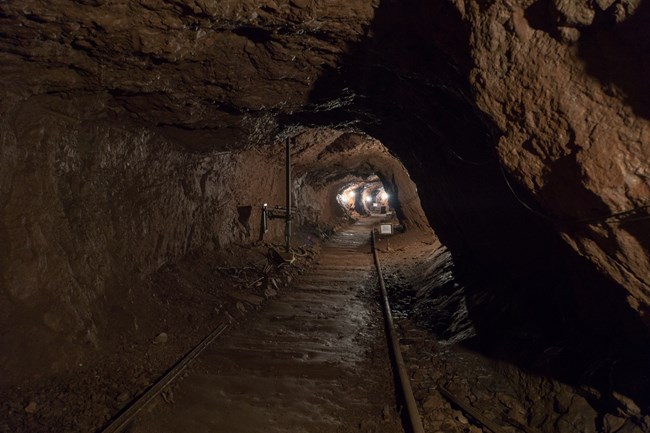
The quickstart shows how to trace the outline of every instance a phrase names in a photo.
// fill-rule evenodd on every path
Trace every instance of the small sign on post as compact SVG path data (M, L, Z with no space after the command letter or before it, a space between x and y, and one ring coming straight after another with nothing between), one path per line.
M387 224L381 224L380 227L380 234L385 234L392 235L393 233L393 225L389 223Z

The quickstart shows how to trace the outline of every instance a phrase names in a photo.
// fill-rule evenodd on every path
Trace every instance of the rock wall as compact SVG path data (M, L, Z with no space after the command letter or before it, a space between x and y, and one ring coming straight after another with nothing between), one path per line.
M0 360L6 372L22 370L33 371L49 364L55 372L81 356L85 347L98 347L111 328L111 306L122 303L134 292L141 292L142 280L165 264L175 263L193 250L222 248L233 242L247 243L258 240L261 204L280 205L284 204L284 167L282 143L261 146L247 150L197 150L148 127L114 115L107 107L110 96L100 94L71 97L39 95L3 107L6 114L0 126L0 245L0 325L8 331L2 336ZM296 174L302 183L295 182L294 197L299 198L300 225L333 227L340 216L335 198L340 180L349 176L366 158L379 162L367 168L405 177L405 169L376 142L367 143L367 138L345 148L330 147L342 134L335 131L316 131L301 135L294 145ZM283 224L271 223L265 240L281 240ZM299 153L307 148L328 156L311 160L312 153ZM58 347L44 356L43 347ZM322 179L312 173L330 173ZM412 218L424 218L421 209Z
M497 145L503 165L531 192L567 243L629 291L629 302L649 321L650 293L650 220L647 215L650 204L650 91L646 77L650 69L645 54L650 46L647 27L650 22L650 8L646 2L621 0L585 3L540 0L507 2L457 1L456 5L463 20L470 28L470 52L474 64L469 75L478 106L491 117L502 134Z
M56 358L60 354L38 355L40 342L48 339L61 340L61 350L78 350L65 343L85 341L90 345L98 345L98 328L105 330L110 320L106 306L138 287L140 280L164 264L175 261L194 249L207 245L218 248L236 240L247 240L247 229L239 221L238 206L261 207L262 201L283 196L282 165L260 152L217 152L193 153L148 128L110 117L105 111L105 99L98 97L67 98L36 96L7 109L1 125L0 166L1 178L0 227L0 319L3 329L10 330L2 339L2 365L8 369L44 357ZM28 341L26 350L31 356L13 350L22 339Z
M109 286L128 286L127 282L207 242L222 244L246 235L238 208L282 201L281 150L267 143L312 129L295 151L305 155L297 174L320 197L350 169L377 173L397 191L404 216L421 227L425 220L415 199L417 191L430 224L459 261L516 287L540 275L562 275L572 272L574 258L566 244L619 284L604 291L617 299L622 292L631 306L647 320L650 294L648 195L648 117L648 4L630 0L593 1L581 7L561 0L314 1L304 0L250 1L37 1L0 3L0 74L0 216L1 322L20 324L13 338L32 333L33 323L58 336L67 328L94 344L93 310ZM594 296L592 288L573 282L566 289L598 306L595 316L607 313L610 297ZM324 129L371 135L387 148L374 153L372 140L342 139ZM342 166L332 178L326 164ZM324 190L317 184L322 176L331 180ZM419 189L399 168L405 165ZM389 152L399 156L402 163L390 162ZM50 315L52 303L66 306Z

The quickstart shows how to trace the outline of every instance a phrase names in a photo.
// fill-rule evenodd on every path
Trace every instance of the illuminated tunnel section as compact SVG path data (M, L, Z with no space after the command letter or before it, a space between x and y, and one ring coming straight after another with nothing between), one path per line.
M45 2L0 2L3 86L0 90L0 353L0 410L17 420L0 431L95 431L88 418L119 409L103 406L104 390L112 388L111 404L124 403L126 388L112 385L152 360L167 369L173 343L200 337L181 334L225 312L220 302L212 306L202 296L227 292L218 286L228 270L242 264L256 272L242 251L273 248L284 240L284 145L290 145L293 174L289 186L295 246L301 247L311 232L326 236L367 214L386 210L405 233L394 241L435 230L436 242L417 242L402 251L441 246L410 261L416 281L392 280L401 307L415 298L427 305L413 309L443 340L462 339L474 351L517 368L510 379L527 370L550 385L546 407L523 413L507 397L500 401L535 432L650 433L650 214L648 173L650 125L647 57L650 2L636 0L566 1L375 1L169 1L125 2L52 0ZM128 350L104 383L94 382L99 365L122 347ZM76 394L90 410L47 411L47 404L69 404ZM542 385L511 394L519 401L537 401ZM151 357L129 351L136 344L159 352ZM87 394L68 386L67 380L88 383ZM170 332L166 346L151 344L154 337ZM267 228L260 224L266 207L274 212ZM201 261L208 256L222 261L211 269ZM490 394L489 408L497 407L498 395ZM61 386L45 386L48 378L58 379ZM572 397L560 383L578 390ZM241 263L227 263L239 253Z
M383 184L376 175L370 177L367 181L352 184L345 187L337 194L337 201L347 214L357 216L366 215L375 213L386 214L390 212L390 196L386 191Z
M428 232L432 231L422 209L417 187L402 163L386 149L382 143L371 137L363 134L344 132L324 128L307 131L295 137L294 163L294 193L296 205L299 210L299 220L301 224L315 223L333 226L357 217L374 213L391 212L398 223L408 229L412 228Z

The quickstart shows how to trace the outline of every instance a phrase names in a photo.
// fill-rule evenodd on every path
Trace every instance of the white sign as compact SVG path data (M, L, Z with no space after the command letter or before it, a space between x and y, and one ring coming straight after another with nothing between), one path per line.
M380 227L380 234L392 234L393 232L392 227L393 229L392 224L381 224Z

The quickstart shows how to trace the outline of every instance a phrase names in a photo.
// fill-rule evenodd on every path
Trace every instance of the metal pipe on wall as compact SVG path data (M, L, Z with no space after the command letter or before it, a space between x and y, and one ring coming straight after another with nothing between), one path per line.
M286 203L285 226L285 248L287 253L291 252L290 251L291 227L291 170L290 139L286 139L285 160L285 170L286 192Z

